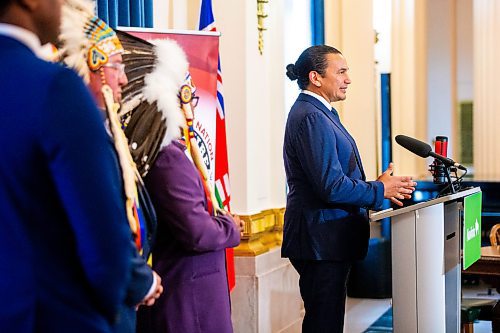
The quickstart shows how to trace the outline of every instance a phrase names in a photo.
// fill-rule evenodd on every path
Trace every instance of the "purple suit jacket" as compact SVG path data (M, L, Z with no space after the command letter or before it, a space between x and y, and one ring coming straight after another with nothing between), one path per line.
M194 165L185 154L185 147L176 141L161 150L153 167L146 178L146 186L150 194L158 216L158 228L156 244L153 249L153 268L161 276L164 292L152 308L142 308L139 315L139 332L159 332L220 333L233 332L230 313L230 303L225 262L225 248L237 246L240 240L239 231L230 216L211 216L207 210L207 202L200 176Z

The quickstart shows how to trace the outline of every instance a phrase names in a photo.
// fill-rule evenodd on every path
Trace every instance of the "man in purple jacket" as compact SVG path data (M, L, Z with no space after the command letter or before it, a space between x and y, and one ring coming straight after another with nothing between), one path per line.
M232 332L229 295L225 262L225 248L237 246L240 241L240 230L237 219L233 219L229 214L214 216L209 213L202 180L193 164L185 154L186 146L181 143L174 141L160 151L158 158L146 179L146 185L152 197L158 215L158 228L156 244L153 251L153 268L162 278L165 288L164 294L151 309L152 326L150 332L208 332L219 333Z
M233 333L230 310L230 303L225 260L225 249L239 245L241 226L239 218L219 209L213 197L198 147L192 131L193 111L196 104L195 88L187 71L188 65L183 51L174 41L163 41L152 44L142 43L139 54L151 53L150 59L156 59L154 69L142 78L146 83L139 96L146 96L131 113L130 123L137 127L135 117L141 117L136 121L144 123L155 117L143 115L148 111L157 107L152 113L161 112L163 121L168 125L167 130L150 141L161 141L161 149L145 177L145 182L157 214L158 225L156 242L153 248L153 269L160 275L165 289L162 295L151 308L140 308L138 320L138 331L144 333L177 333L182 332ZM134 45L141 42L122 35L126 53L125 66L133 66ZM134 94L125 89L124 100L128 101ZM186 141L179 140L183 131ZM130 141L136 143L131 134ZM137 146L142 147L140 141ZM181 101L181 110L178 95Z

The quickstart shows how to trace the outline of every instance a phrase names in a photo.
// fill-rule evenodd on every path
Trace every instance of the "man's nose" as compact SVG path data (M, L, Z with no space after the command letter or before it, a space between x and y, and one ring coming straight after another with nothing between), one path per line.
M120 77L120 84L121 86L125 86L128 82L128 79L126 74L124 73L126 72L122 72L121 76Z

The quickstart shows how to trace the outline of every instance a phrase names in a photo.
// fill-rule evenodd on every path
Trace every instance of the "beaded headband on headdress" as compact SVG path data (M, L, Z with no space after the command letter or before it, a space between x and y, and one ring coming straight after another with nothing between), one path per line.
M106 64L111 56L123 53L124 50L114 30L106 23L99 18L94 13L94 3L87 0L66 0L62 9L61 32L59 37L62 59L68 66L74 68L87 84L89 81L89 70L96 71Z

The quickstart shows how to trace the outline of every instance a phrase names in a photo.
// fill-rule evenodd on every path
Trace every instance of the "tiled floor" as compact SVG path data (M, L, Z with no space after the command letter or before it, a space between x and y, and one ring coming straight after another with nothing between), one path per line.
M391 299L364 299L348 298L346 306L345 333L360 333L364 331L386 311L391 305ZM490 296L488 292L488 287L484 285L468 287L462 288L463 297L474 298L491 298L500 299L500 295L493 290L490 289ZM474 333L491 333L491 322L487 321L481 321L474 324Z
M359 333L363 332L383 314L387 311L391 305L391 299L369 299L347 298L346 307L346 314L344 330L345 333Z

